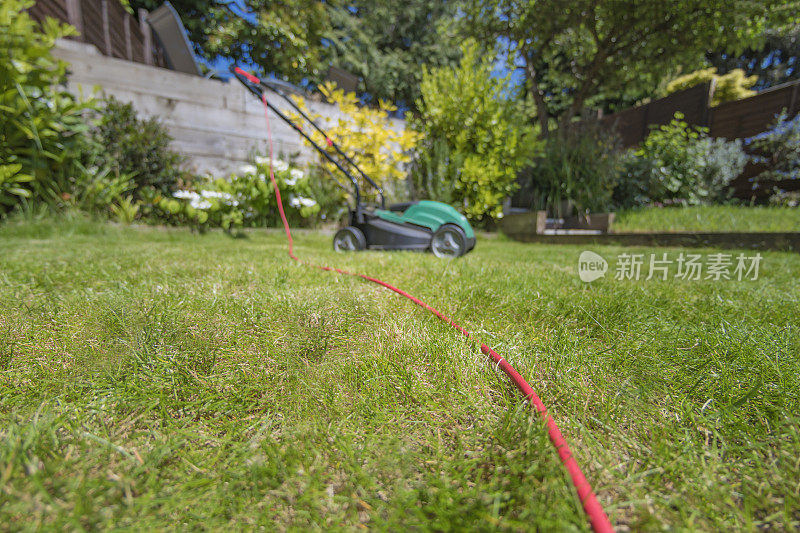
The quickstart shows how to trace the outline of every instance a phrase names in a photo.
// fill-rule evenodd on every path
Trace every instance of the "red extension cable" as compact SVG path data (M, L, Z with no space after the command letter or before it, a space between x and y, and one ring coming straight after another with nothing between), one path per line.
M545 421L549 437L568 472L593 529L597 533L614 532L613 527L572 454L554 419L550 416L545 405L529 384L524 379L505 359L485 344L480 344L481 352L492 358L496 364L514 383ZM269 174L276 196L277 206L287 237L289 255L294 261L326 271L332 271L340 274L360 277L389 289L399 294L432 313L468 338L472 338L471 333L437 310L417 298L386 282L363 274L350 272L327 266L316 265L299 259L293 252L293 242L289 226L284 211L280 192L274 177L273 164L273 143L266 94L262 89L262 96L267 127L270 165ZM257 85L261 82L255 76L236 69Z

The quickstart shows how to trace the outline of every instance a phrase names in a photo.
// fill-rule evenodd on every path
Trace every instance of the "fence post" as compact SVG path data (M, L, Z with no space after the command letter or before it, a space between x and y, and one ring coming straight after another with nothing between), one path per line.
M105 55L112 56L112 49L110 33L110 26L108 8L108 0L102 0L101 5L102 18L103 28L103 32L105 47Z
M152 35L150 27L147 22L148 10L141 8L138 11L139 25L143 40L144 56L144 63L148 65L154 65L153 56Z
M128 60L131 61L133 60L133 54L131 38L131 32L130 27L131 21L131 17L126 13L124 17L124 34L126 46L126 55Z
M84 31L81 4L80 0L66 0L66 7L68 22L71 25L78 31L78 40L85 41L85 39L83 35Z

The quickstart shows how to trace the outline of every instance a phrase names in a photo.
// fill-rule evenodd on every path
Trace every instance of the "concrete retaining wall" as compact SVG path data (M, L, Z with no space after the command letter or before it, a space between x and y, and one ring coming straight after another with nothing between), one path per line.
M235 80L228 83L180 73L165 69L103 56L93 45L60 39L53 54L70 64L68 89L75 94L87 96L96 90L101 94L132 103L141 116L156 117L167 127L174 139L173 147L188 158L188 167L200 174L226 175L250 160L255 153L266 154L266 135L263 106ZM276 154L297 154L300 162L317 158L313 150L302 143L302 138L287 125L276 118L271 121ZM330 120L335 120L340 114L336 106L308 100L309 108ZM395 119L394 127L402 129L405 122Z

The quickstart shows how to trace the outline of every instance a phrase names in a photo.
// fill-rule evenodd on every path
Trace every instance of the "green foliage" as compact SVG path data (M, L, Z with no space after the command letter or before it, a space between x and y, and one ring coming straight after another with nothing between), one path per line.
M742 140L727 141L721 138L709 138L704 141L706 148L706 154L704 160L704 185L708 191L707 202L722 203L729 201L733 192L730 186L731 182L742 173L748 161L748 157L743 148Z
M796 179L800 178L800 114L790 120L784 110L767 131L745 140L745 142L754 154L753 162L763 165L764 169L754 180L775 180Z
M153 200L156 216L177 224L188 224L201 228L218 227L230 231L243 227L271 227L281 225L273 187L269 177L269 159L258 157L253 165L247 165L228 178L219 178L196 184L197 191L179 190L170 197L158 197ZM308 177L305 173L283 161L275 159L273 169L289 223L293 225L309 224L320 211L320 205L311 197L312 191Z
M32 201L44 201L55 206L61 204L80 171L78 164L82 156L88 126L82 116L93 104L79 102L59 87L65 78L66 64L53 58L51 51L57 38L72 34L72 29L48 18L40 29L25 10L33 4L27 0L8 0L0 4L0 48L3 52L0 62L0 163L3 176L0 191L0 209L8 209L22 198Z
M730 197L729 182L741 173L747 161L740 141L727 142L721 139L708 139L707 128L690 127L683 119L683 115L677 112L672 121L653 130L635 154L639 161L629 158L622 179L631 179L633 184L625 186L635 190L617 196L621 205L626 206L645 201L663 203L702 204L723 202Z
M773 206L796 208L800 206L800 191L788 191L777 189L772 194L769 199L769 204ZM788 231L796 231L797 227L800 227L800 221L792 227ZM800 210L796 210L795 212L800 212Z
M33 177L22 173L22 166L19 162L10 164L0 165L0 209L8 209L17 204L20 200L31 196L31 191L26 188L26 184L33 180Z
M95 144L87 144L87 158L91 161L86 164L82 163L69 192L62 195L65 202L68 206L92 213L109 215L112 207L134 188L134 183L130 174L121 174L105 164L101 164L99 152L102 148ZM88 152L93 149L95 153Z
M111 210L117 221L124 224L131 224L136 218L139 212L141 206L141 202L135 201L129 196L120 199L116 204L111 205Z
M141 198L141 190L151 188L165 195L169 195L185 182L190 181L191 176L181 168L184 161L182 156L170 149L171 138L166 129L156 118L139 119L131 103L122 103L112 97L106 100L101 110L101 116L94 130L94 137L101 149L101 156L99 164L109 167L114 175L124 175L132 178L134 198Z
M172 4L180 15L196 51L201 56L210 61L221 58L252 66L261 74L269 73L297 84L305 80L319 81L325 73L322 58L323 50L323 35L329 26L327 2L316 0L244 0L240 2L226 2L214 0L174 0ZM161 0L130 0L131 7L152 10L164 4Z
M609 211L612 205L612 193L621 168L620 157L619 140L590 123L578 127L562 130L558 135L548 139L540 156L536 158L531 171L524 174L529 182L524 185L526 189L531 190L536 200L533 209L544 209L555 216L568 216L567 204L574 206L579 214Z
M337 106L340 114L336 121L326 129L327 137L333 140L364 173L380 186L390 190L406 175L403 166L411 160L410 153L419 141L420 135L409 128L397 128L390 119L390 114L398 109L388 101L379 100L376 108L362 106L355 93L346 93L331 82L326 82L318 88L329 102ZM318 146L324 147L334 159L339 158L338 152L326 142L326 136L315 130L308 133ZM349 180L332 163L320 157L320 164L340 180L349 184ZM322 116L310 110L305 100L297 97L295 101L299 108L313 120L321 121ZM374 189L356 172L354 176L361 182L361 194L368 199L374 199ZM288 115L299 121L299 114L289 110Z
M704 83L711 82L713 87L712 94L711 106L716 106L723 102L734 101L752 96L757 93L751 89L757 82L759 78L755 75L747 77L742 69L735 69L723 75L718 75L716 68L712 67L696 71L676 78L667 84L665 94L670 94L696 86Z
M310 191L309 197L314 199L318 204L320 209L317 215L320 222L334 223L345 222L349 217L348 196L349 188L337 177L331 174L327 168L320 164L310 164L305 168L308 179L307 183Z
M800 24L790 22L789 24L766 28L755 43L743 49L730 50L720 49L707 54L707 62L723 73L739 69L744 70L747 76L757 76L758 80L754 88L763 89L800 78L800 69L796 68L796 58L800 56Z
M392 0L358 0L339 5L331 10L331 27L326 36L331 45L324 49L332 63L360 77L362 90L367 100L374 103L382 99L413 108L420 96L419 86L422 75L421 65L436 67L456 64L458 59L458 46L456 37L449 27L456 14L457 2L436 0L411 0L400 2Z
M500 37L509 43L509 59L524 66L528 92L534 99L542 132L546 134L551 127L551 117L558 118L560 127L568 123L585 109L602 107L609 97L638 88L641 94L652 93L665 73L679 66L694 68L701 65L706 50L729 46L741 49L751 43L768 23L788 16L776 8L798 4L794 1L710 0L706 1L684 0L665 2L643 2L639 0L578 0L565 3L558 0L469 0L465 8L465 30L492 47Z
M418 153L411 170L412 197L433 200L451 204L457 204L455 192L459 183L464 163L465 157L464 153L453 152L445 138L434 138L425 144L425 148Z
M420 116L412 120L413 127L423 134L426 141L422 149L430 153L422 159L436 159L437 142L446 142L448 151L448 165L458 165L441 174L441 179L447 182L457 175L452 196L454 204L473 220L502 217L502 204L505 198L514 191L516 173L529 159L535 147L532 132L519 105L509 98L510 75L495 78L493 60L487 56L482 57L476 42L467 42L462 47L463 58L457 68L424 69L421 87L422 97L418 103ZM434 189L442 190L443 185L436 185Z

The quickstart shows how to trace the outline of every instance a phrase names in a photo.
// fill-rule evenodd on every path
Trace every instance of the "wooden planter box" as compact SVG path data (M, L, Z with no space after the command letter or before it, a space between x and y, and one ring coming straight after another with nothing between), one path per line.
M556 225L548 224L547 216L545 211L509 213L500 221L500 229L507 235L513 238L528 235L540 235L545 234L546 230L576 230L609 233L615 217L614 213L597 213L584 216L567 217Z
M594 230L604 233L609 233L615 217L615 213L592 213L584 216L574 216L565 218L561 229L571 229Z

